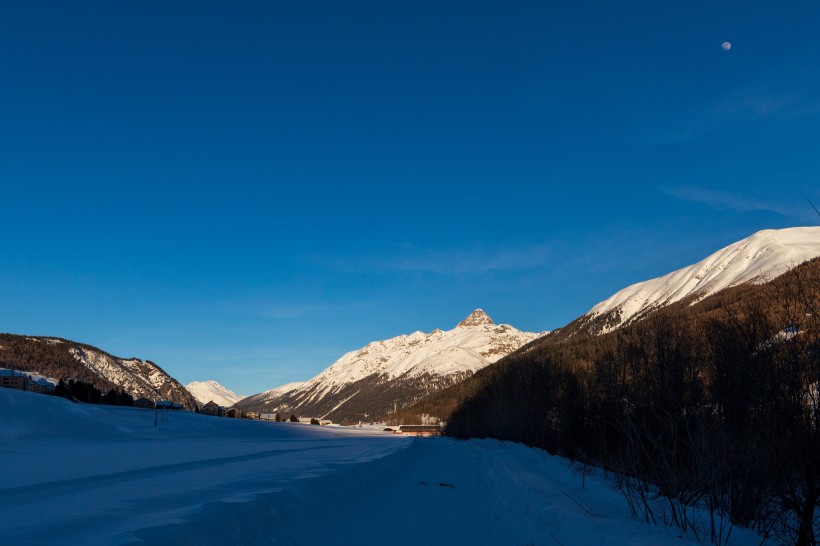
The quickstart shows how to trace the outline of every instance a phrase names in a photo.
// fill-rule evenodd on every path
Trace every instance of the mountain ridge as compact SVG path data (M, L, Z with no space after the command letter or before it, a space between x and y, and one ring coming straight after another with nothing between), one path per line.
M770 281L795 266L820 255L820 226L807 226L781 229L762 230L716 251L702 260L659 277L632 284L616 292L564 327L554 332L555 337L568 337L582 332L595 335L609 332L639 320L656 310L675 303L686 302L690 305L708 296L728 288L746 283L762 283Z
M445 331L437 328L428 334L418 331L379 341L374 341L359 349L347 353L313 378L301 384L279 387L244 399L241 406L258 411L308 413L315 417L325 417L337 420L358 420L373 419L462 380L544 333L522 332L507 324L495 324L483 310L477 309L451 330Z
M163 399L178 403L190 409L197 409L198 402L180 383L152 361L135 358L123 358L114 356L100 349L90 345L52 336L31 336L3 333L0 337L0 363L14 367L20 370L37 372L55 378L73 377L87 382L104 391L114 388L120 388L135 398L144 397L156 402Z

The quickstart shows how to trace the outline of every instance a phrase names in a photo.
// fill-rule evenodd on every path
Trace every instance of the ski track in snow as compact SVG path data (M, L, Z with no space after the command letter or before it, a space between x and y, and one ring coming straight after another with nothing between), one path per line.
M520 445L488 440L412 439L364 429L243 421L195 414L73 404L58 398L0 388L0 544L26 545L55 544L244 545L411 544L486 545L695 544L675 529L649 526L630 518L622 498L595 473L583 479L563 459ZM732 544L757 544L760 537L735 529Z

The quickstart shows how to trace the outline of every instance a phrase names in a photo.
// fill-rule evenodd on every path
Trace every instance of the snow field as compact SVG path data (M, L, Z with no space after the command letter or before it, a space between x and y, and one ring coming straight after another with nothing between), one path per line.
M520 445L488 440L459 441L446 438L413 439L362 429L244 421L171 411L164 417L152 410L72 404L62 399L0 388L0 544L27 545L43 544L308 545L348 544L367 545L558 545L619 544L634 545L695 544L691 536L679 537L678 529L649 526L632 519L622 498L594 471L583 477L563 459ZM759 536L735 529L732 545L759 544Z
M631 518L622 497L608 485L599 472L591 470L584 478L566 460L523 445L489 440L458 441L446 438L416 439L407 449L364 465L352 465L308 484L298 509L284 521L272 541L259 544L301 544L309 546L328 544L348 544L412 546L420 544L524 546L559 545L685 545L698 544L692 536L681 537L679 529L647 525ZM731 545L758 545L761 538L743 530L734 530Z
M186 521L191 515L216 502L235 502L286 489L292 482L330 473L339 465L365 462L405 447L409 440L390 435L349 429L323 429L308 425L236 420L185 413L73 404L63 399L0 388L0 466L3 477L0 483L0 544L135 544L137 531ZM167 535L163 543L184 543L191 530L183 525L179 536ZM217 544L208 540L202 544Z

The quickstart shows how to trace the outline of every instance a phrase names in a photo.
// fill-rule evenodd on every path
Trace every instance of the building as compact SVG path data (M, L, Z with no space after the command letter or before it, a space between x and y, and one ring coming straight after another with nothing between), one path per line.
M147 398L143 397L134 400L134 406L139 408L150 409L154 409L155 405L153 401Z
M203 405L201 409L201 413L207 415L211 415L216 416L220 414L220 406L213 401L209 401L209 402Z
M420 436L438 436L442 435L442 431L440 425L401 425L399 428L399 433L402 434Z
M0 388L11 388L45 394L52 394L58 382L54 379L47 378L39 374L23 372L4 368L0 368Z
M36 380L32 379L28 382L26 386L26 390L33 392L44 394L52 394L54 391L56 386L51 382L44 378L41 377Z
M28 381L27 377L17 372L6 369L0 369L0 388L9 388L21 390L26 390L26 385Z

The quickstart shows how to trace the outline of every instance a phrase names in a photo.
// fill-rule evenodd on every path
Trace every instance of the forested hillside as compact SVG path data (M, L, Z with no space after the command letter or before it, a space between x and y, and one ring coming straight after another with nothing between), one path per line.
M0 333L0 366L25 371L35 372L59 379L67 377L72 377L94 385L101 390L110 388L114 386L113 382L97 376L93 371L81 365L75 357L67 351L66 344L72 342L60 338L46 337L23 336L12 334Z
M179 383L153 362L136 358L121 359L90 345L59 338L5 334L0 334L0 367L34 372L58 379L71 377L92 385L104 393L112 389L121 389L135 398L145 397L155 401L164 399L181 404L191 409L198 407L196 399Z
M480 372L456 389L451 389L413 408L447 418L446 434L461 438L488 437L521 442L611 470L635 513L650 522L689 526L688 505L705 505L714 516L710 530L703 530L706 539L722 544L733 525L753 526L760 533L800 545L815 545L820 523L814 513L820 501L820 319L820 260L814 259L764 285L746 285L725 290L692 305L682 302L657 311L631 326L600 336L563 338L557 333L537 341Z

